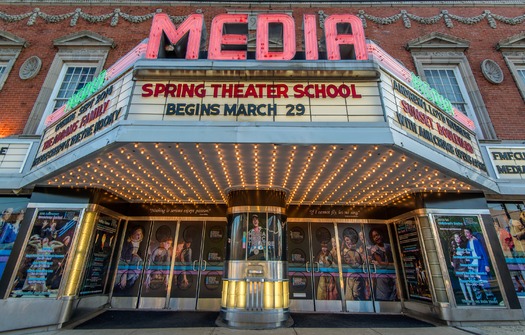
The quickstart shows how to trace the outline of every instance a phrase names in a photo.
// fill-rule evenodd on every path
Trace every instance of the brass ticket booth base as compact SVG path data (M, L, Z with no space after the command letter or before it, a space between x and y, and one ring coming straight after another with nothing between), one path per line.
M285 198L286 194L284 190L231 190L229 194L228 227L228 241L222 289L221 312L216 325L242 329L269 329L292 326L293 322L289 312L289 284L287 276L288 270L286 258L286 217L284 213Z

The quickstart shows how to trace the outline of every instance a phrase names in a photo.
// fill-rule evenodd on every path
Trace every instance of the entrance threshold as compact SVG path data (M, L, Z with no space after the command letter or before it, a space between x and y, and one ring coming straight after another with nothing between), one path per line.
M158 328L197 328L218 327L216 323L219 317L219 312L185 311L155 310L118 310L110 309L103 312L80 324L64 328L85 329L135 329ZM372 327L377 328L412 328L435 327L434 325L402 314L379 314L317 313L291 313L291 318L293 322L292 328L368 328Z

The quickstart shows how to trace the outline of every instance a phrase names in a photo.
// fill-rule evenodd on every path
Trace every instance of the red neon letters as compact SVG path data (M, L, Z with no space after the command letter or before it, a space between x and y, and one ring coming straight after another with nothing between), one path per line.
M168 15L163 13L159 13L154 16L152 27L150 31L148 46L146 52L146 58L151 59L156 59L158 55L163 33L165 33L170 43L174 44L184 37L187 33L189 36L187 46L186 59L198 59L200 46L200 41L202 32L202 28L204 23L204 19L202 14L191 14L177 29L171 21Z
M239 23L247 23L248 19L248 14L222 14L215 17L212 22L212 27L210 35L208 55L208 59L221 60L232 60L234 59L245 60L247 55L245 51L239 50L222 50L222 45L247 45L247 36L238 34L223 34L224 24Z
M257 18L256 47L256 60L292 60L296 53L296 35L294 18L286 14L273 13L271 14L259 14ZM147 59L156 59L159 55L163 33L167 38L170 44L175 44L183 39L187 34L188 38L185 59L198 59L204 22L203 14L192 14L182 23L177 28L165 13L160 13L155 15L150 33L146 55ZM346 14L336 14L328 17L325 21L325 27L327 54L328 60L341 60L341 54L340 48L345 45L352 46L357 60L368 60L364 30L360 19L354 15ZM211 25L208 55L208 59L215 60L247 60L247 36L242 34L227 34L224 29L226 24L248 24L248 14L220 14L214 18ZM305 54L307 60L319 60L316 20L315 15L305 15L303 19ZM282 26L282 47L280 51L270 51L269 34L271 24L277 24ZM350 26L351 33L341 34L337 32L337 24L345 24ZM236 51L235 46L242 46Z
M256 60L292 60L296 52L295 27L295 22L291 16L284 14L260 14L257 18ZM278 23L283 25L283 52L273 52L269 51L269 25L272 23Z

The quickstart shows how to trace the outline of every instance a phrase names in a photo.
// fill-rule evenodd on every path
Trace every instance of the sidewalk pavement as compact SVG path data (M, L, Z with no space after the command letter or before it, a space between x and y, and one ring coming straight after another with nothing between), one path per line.
M525 334L525 321L511 325L497 325L473 327L461 327L443 326L416 328L374 328L372 324L370 328L297 328L293 327L268 330L253 330L233 329L222 327L166 328L119 329L91 329L85 330L64 328L57 330L44 331L40 330L29 330L25 332L14 332L11 334L30 334L53 335L93 335L97 334L112 335L139 335L143 334L154 335L343 335L451 335L467 335L471 334L482 335L521 335Z

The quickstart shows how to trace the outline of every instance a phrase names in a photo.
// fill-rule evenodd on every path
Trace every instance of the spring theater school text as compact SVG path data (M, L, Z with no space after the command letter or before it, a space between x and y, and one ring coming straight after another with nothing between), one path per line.
M292 86L285 84L271 84L260 83L256 84L211 84L211 97L216 98L234 98L238 99L249 98L264 98L277 99L293 97L297 99L302 98L348 98L359 99L363 96L357 93L356 85L338 84L296 84ZM165 113L167 115L213 115L236 116L240 115L251 116L277 116L278 104L224 104L221 114L221 105L216 103L207 104L167 103ZM204 83L200 84L147 83L142 86L142 97L156 97L187 98L205 98L208 93ZM286 116L303 115L306 109L303 104L286 104Z

